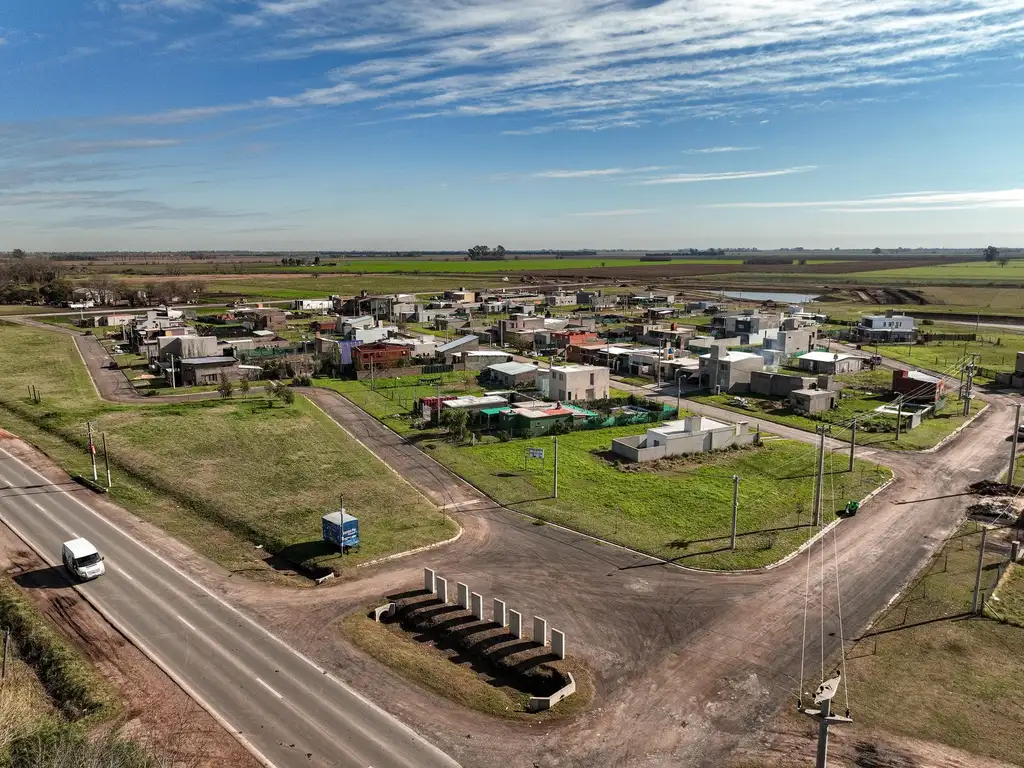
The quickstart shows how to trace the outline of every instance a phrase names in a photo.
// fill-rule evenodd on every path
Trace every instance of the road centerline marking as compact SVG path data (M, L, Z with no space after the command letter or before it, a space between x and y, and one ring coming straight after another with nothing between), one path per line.
M283 696L268 684L260 678L256 676L255 680L279 699L283 699Z

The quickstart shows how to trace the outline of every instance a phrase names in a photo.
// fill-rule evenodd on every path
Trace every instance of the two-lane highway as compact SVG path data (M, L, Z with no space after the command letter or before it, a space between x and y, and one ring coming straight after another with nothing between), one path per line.
M101 612L267 765L361 768L453 768L458 764L415 732L303 656L195 580L95 511L89 504L87 490L61 490L15 456L0 447L0 518L52 565L60 565L60 543L79 536L89 539L106 558L107 574L78 588Z

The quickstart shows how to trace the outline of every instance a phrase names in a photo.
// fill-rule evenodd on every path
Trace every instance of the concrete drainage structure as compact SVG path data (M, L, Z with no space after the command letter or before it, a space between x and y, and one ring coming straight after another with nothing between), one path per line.
M521 611L510 610L505 600L493 597L491 623L495 629L505 629L512 640L522 640L524 633L524 617ZM571 673L551 669L552 674L561 675L566 684L547 696L530 696L527 708L529 712L538 712L546 710L576 692L576 683ZM484 621L484 595L470 591L469 585L456 581L456 601L460 608L471 613L471 621ZM449 602L449 579L438 576L433 569L424 568L423 590L445 605ZM390 619L398 615L403 622L411 616L410 607L403 602L403 608L393 601L374 610L377 622L383 617ZM535 614L532 618L532 643L542 649L547 648L549 628L547 620ZM566 658L566 634L555 628L550 628L550 655L559 661ZM485 653L481 653L482 659L495 663Z

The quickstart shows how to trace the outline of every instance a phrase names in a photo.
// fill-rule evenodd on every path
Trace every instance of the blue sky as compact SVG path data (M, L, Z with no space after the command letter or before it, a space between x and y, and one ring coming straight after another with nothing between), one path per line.
M773 247L1024 245L1024 0L559 0L15 0L0 7L0 249L438 249L502 243L508 248L752 246Z

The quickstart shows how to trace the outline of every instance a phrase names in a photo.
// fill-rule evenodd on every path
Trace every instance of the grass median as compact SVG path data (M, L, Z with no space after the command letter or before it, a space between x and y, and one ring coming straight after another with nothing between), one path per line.
M303 397L289 406L273 405L263 397L148 406L109 405L98 399L70 338L36 329L0 325L0 424L44 450L70 474L90 474L85 423L92 422L95 433L106 433L114 479L111 498L229 569L272 579L278 566L292 564L307 568L328 567L343 573L361 562L451 538L458 527ZM320 516L336 509L343 493L347 510L359 518L362 544L359 552L343 558L320 540ZM29 402L26 382L35 382L43 394L41 405Z
M642 464L619 464L609 455L612 438L643 433L646 427L636 426L570 433L559 438L558 499L553 498L554 438L548 437L502 442L489 439L476 446L457 446L438 438L422 443L428 453L507 507L685 565L719 570L754 568L770 564L796 549L813 532L810 528L817 455L813 446L790 441L771 441L762 446L714 452ZM889 470L859 459L850 473L845 455L827 456L823 491L823 518L829 523L849 500L860 499L890 478ZM740 477L737 548L730 550L733 474ZM543 448L544 460L526 459L526 448Z

